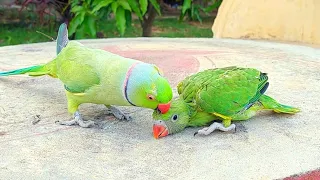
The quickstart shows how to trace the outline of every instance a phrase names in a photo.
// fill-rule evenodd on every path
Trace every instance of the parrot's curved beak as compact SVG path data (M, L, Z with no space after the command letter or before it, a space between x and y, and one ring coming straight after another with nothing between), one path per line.
M157 139L161 137L167 136L169 133L168 129L166 125L163 121L159 120L160 121L156 121L153 125L153 135L155 139Z
M159 104L157 108L162 114L164 114L169 111L171 104L171 102L164 104Z

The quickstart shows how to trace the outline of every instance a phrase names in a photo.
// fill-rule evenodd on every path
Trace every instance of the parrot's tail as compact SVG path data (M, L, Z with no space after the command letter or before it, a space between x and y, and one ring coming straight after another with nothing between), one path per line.
M23 68L5 72L0 72L0 76L6 76L23 74L27 74L30 76L35 76L50 75L50 76L55 78L57 77L56 72L56 64L55 60L43 65L37 65L29 67ZM69 43L68 36L67 24L64 23L60 25L57 38L57 54L59 54L63 48Z
M272 110L278 113L283 113L294 114L300 111L300 109L294 107L281 104L278 104L280 105L276 108Z
M64 47L66 47L69 41L68 36L68 32L67 25L66 23L62 23L59 28L58 32L57 41L57 47L56 45L57 50L56 51L58 55Z
M277 102L277 101L270 97L266 95L262 95L259 100L259 101L264 107L264 109L269 109L275 111L273 112L281 113L294 114L300 111L300 109L294 107L281 104Z
M49 75L53 77L55 77L57 76L49 71L51 70L47 68L47 65L36 65L34 66L29 67L13 70L4 72L0 72L0 76L8 76L12 75L27 74L30 76L36 76Z

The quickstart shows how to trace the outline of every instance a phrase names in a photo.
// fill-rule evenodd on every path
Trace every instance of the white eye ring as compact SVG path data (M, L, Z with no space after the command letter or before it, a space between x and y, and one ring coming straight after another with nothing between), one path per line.
M174 114L171 118L172 121L176 121L178 119L178 115L176 114Z
M154 100L155 99L154 96L149 94L148 96L147 94L147 98L150 100Z

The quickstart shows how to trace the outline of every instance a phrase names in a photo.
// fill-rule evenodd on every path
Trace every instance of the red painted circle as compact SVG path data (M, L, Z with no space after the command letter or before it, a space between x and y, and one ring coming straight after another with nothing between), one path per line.
M126 57L157 65L163 72L165 77L167 77L170 83L175 86L178 82L182 80L187 76L198 71L199 67L199 63L197 59L192 55L198 55L204 52L202 51L200 52L192 50L133 50L135 49L122 50L116 47L107 46L103 48L103 49L116 54Z

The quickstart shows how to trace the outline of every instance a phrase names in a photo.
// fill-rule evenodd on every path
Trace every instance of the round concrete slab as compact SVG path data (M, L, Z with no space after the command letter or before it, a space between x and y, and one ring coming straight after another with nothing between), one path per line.
M124 56L156 64L163 70L173 87L186 76L201 70L216 67L233 66L254 67L269 74L270 84L267 94L275 98L280 102L301 108L302 112L295 115L281 115L263 111L250 120L239 124L239 131L232 133L216 132L206 137L193 137L193 133L200 128L189 128L181 133L156 140L152 137L152 110L139 108L123 107L124 110L133 116L134 120L129 122L115 120L112 116L107 116L107 110L101 105L85 104L80 109L87 119L95 120L97 125L89 129L81 128L77 126L68 127L55 124L56 120L66 120L71 117L67 112L66 100L63 87L59 80L46 77L13 76L0 78L0 150L2 155L0 163L0 177L8 179L200 179L268 179L283 178L298 173L320 168L320 116L318 99L320 98L320 50L312 47L265 42L236 40L193 39L141 38L128 39L85 40L81 42L87 46L103 49ZM0 48L0 72L46 62L55 57L55 42L4 47ZM33 126L33 121L40 121Z

